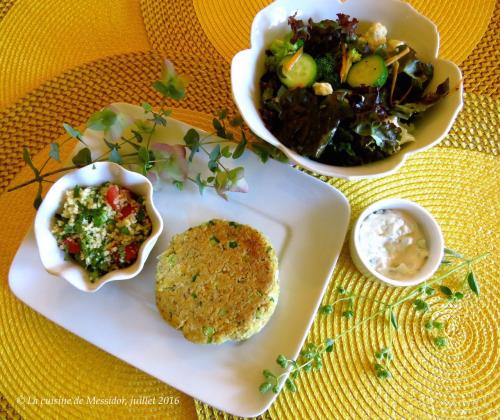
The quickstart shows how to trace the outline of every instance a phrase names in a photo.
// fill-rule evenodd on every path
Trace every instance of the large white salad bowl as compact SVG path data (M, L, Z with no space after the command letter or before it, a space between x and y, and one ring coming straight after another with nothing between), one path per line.
M350 0L343 2L339 0L277 0L259 12L254 18L251 29L251 48L237 53L232 60L231 77L233 96L243 118L253 132L263 139L284 152L291 160L305 168L320 174L349 179L378 177L388 175L402 166L408 156L435 146L446 136L463 105L462 75L459 68L452 62L438 58L439 42L439 35L436 25L409 5L399 0ZM359 166L349 167L333 166L317 162L302 156L283 145L265 126L259 114L260 91L259 80L264 72L265 50L274 39L281 37L289 30L287 23L288 17L295 14L298 19L312 19L316 21L324 19L336 19L336 13L343 13L357 18L360 22L358 31L363 32L372 22L380 22L388 28L388 38L403 40L415 50L419 58L434 65L434 78L428 89L432 90L449 76L450 84L450 94L427 111L416 121L414 134L416 141L405 145L400 152L380 161Z

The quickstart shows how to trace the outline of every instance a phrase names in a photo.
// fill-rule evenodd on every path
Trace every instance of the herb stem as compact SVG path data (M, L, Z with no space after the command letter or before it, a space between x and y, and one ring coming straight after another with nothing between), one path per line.
M39 173L41 173L48 163L52 158L49 156L42 165L40 169L39 168ZM66 138L61 142L60 146L62 146L70 140L73 138L69 137L67 138Z
M38 178L34 178L30 180L17 185L8 189L7 188L7 192L11 192L17 190L34 183L40 180L45 181L44 178L63 172L73 170L79 168L79 166L74 165L72 166L68 166L42 174L40 174ZM96 162L105 161L104 157L110 152L108 151L92 162L91 164ZM128 153L121 156L126 157L136 156L136 153Z
M349 328L335 337L334 336L333 340L336 341L367 322L385 312L386 309L379 309L381 310L377 311L370 316L359 321Z
M351 295L353 298L357 298L365 300L370 300L376 303L379 303L380 305L389 306L388 304L380 300L369 297L371 296L353 294Z
M221 160L217 160L217 164L226 172L229 172L227 168L219 161ZM202 146L200 144L200 149L204 151L206 155L210 157L210 153Z
M349 300L353 298L359 298L373 301L379 303L383 307L367 317L357 322L352 326L336 336L332 338L333 344L351 332L357 329L371 320L387 312L391 313L394 308L424 292L421 285L412 290L394 303L386 303L379 300L373 299L365 295L350 294L349 296L338 299L331 304L332 307L339 302ZM445 279L460 270L466 267L470 270L472 265L490 255L489 252L470 259L465 259L459 264L445 273L424 282L424 286L432 285ZM303 369L313 363L313 358L310 358L299 366L297 363L299 356L295 360L289 360L292 367L276 377L275 381L276 385L282 385L284 378L294 373ZM316 355L319 356L326 352L325 344L321 344L316 349ZM389 348L392 344L393 336L392 326L390 326L389 337Z
M192 182L197 185L198 185L197 180L193 178L188 176L187 178L186 176L186 179ZM205 188L209 187L207 188L214 188L215 190L215 186L214 185L207 184L206 183Z
M69 167L65 167L52 171L48 172L42 175L40 175L40 178L46 177L52 175L62 172L68 171L76 168L76 166L67 166ZM29 185L33 183L38 182L39 179L35 178L33 179L17 185L8 189L7 192L11 192Z
M153 124L153 126L150 133L149 134L146 144L146 148L148 151L149 152L150 141L151 141L152 136L156 129L157 124L156 121Z

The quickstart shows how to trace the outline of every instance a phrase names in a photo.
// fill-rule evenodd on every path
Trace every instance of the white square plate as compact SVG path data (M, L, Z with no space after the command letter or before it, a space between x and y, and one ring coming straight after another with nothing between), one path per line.
M100 348L195 398L234 415L252 417L264 412L276 398L274 394L261 395L258 390L264 368L273 367L278 353L292 358L297 356L310 328L340 252L346 234L350 213L348 201L340 191L287 165L272 161L263 165L252 153L245 153L236 163L245 167L250 192L246 194L232 193L227 202L208 189L201 197L196 186L188 185L182 193L172 186L166 186L155 194L155 203L165 221L165 228L140 275L131 280L109 283L95 294L83 293L65 281L47 273L36 256L38 252L32 229L25 237L12 264L9 275L9 286L19 299L54 322ZM213 218L229 219L254 226L269 237L279 256L281 293L275 313L262 331L245 342L219 345L196 345L186 340L181 333L164 322L156 308L154 292L156 257L168 246L171 236ZM168 125L178 143L189 126L171 119Z

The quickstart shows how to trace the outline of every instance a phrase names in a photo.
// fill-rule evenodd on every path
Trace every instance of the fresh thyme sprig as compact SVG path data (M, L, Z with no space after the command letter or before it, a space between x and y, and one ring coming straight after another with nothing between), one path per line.
M415 311L423 313L431 313L431 304L427 299L437 294L436 286L440 296L450 302L461 300L464 296L464 292L460 290L454 291L442 283L446 279L461 271L465 270L465 276L462 282L462 289L466 283L468 287L474 294L479 295L479 285L473 269L474 264L487 257L488 253L469 258L449 249L445 249L445 258L442 266L454 265L445 272L437 275L420 286L411 288L409 292L393 302L387 302L351 292L342 287L337 288L337 299L332 303L321 306L318 312L322 315L333 315L335 305L346 305L341 315L349 320L354 317L354 299L367 300L374 302L379 308L368 316L360 320L353 320L354 324L333 338L327 338L324 342L319 344L309 343L304 346L297 359L289 359L283 355L279 355L275 362L282 368L286 370L277 375L268 369L263 370L264 381L259 388L260 392L265 393L270 392L279 393L284 383L287 390L294 392L297 388L295 381L302 371L321 370L323 354L333 352L335 343L351 332L361 327L371 320L382 316L389 325L389 343L374 354L374 372L379 379L387 379L392 377L390 366L394 359L392 347L393 334L398 331L399 326L395 309L412 300ZM425 329L433 334L429 335L436 347L441 348L447 346L448 338L443 334L444 324L435 320L431 316L423 319Z
M23 148L23 159L33 172L34 178L11 188L7 191L13 191L35 183L39 184L33 205L38 208L42 201L42 183L54 182L48 178L54 175L101 161L111 161L129 168L145 175L158 187L160 180L173 183L178 189L182 190L186 181L193 182L198 186L201 194L208 187L213 188L222 198L227 198L226 192L248 192L248 186L245 180L243 167L228 168L223 159L239 159L247 148L256 153L264 164L270 157L283 161L288 160L281 152L257 137L243 125L243 120L238 116L229 117L227 109L219 111L213 121L214 131L203 137L194 129L190 129L184 137L184 143L175 145L163 143L153 143L152 139L158 128L166 126L172 111L168 109L155 110L145 101L142 105L145 117L136 120L111 105L91 115L86 124L86 128L101 133L106 151L99 156L93 159L91 149L80 131L66 123L62 125L69 136L60 143L51 143L49 155L40 168L35 167L28 148ZM166 98L182 101L186 94L187 78L177 74L172 63L166 59L162 76L152 87ZM49 171L44 170L51 159L60 162L60 147L72 139L76 140L83 145L71 160L73 164ZM208 168L210 175L205 177L202 173L189 174L189 165L198 151L208 156ZM240 139L233 134L237 130L240 134Z

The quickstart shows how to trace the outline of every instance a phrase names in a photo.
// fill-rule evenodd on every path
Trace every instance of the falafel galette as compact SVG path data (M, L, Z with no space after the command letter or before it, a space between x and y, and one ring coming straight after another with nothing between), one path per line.
M231 340L239 341L247 339L261 330L269 320L275 309L279 293L277 256L268 239L261 233L250 226L223 220L212 220L208 222L191 228L173 238L169 247L159 258L156 276L156 303L161 314L166 321L175 328L181 330L187 339L196 343L221 343Z

